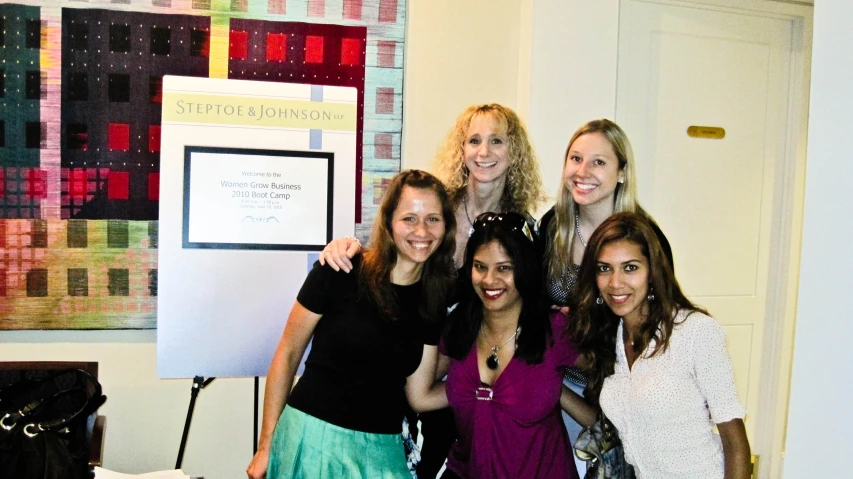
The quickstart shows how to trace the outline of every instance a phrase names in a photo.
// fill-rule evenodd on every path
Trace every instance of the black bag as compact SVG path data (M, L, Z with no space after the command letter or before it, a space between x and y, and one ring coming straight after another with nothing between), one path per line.
M89 477L88 464L90 438L88 434L90 417L107 399L101 392L101 386L92 375L82 369L69 369L51 373L45 378L36 381L26 378L4 387L0 386L0 477L20 479L81 479Z
M581 431L574 445L575 454L578 458L587 462L587 469L584 479L635 479L635 473L632 465L625 460L623 447L616 428L604 414L600 413L596 422Z

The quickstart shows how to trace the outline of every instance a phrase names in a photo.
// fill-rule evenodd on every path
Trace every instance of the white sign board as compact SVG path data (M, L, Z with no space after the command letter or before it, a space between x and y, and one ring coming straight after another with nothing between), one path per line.
M355 182L357 90L353 88L232 80L165 76L163 81L158 286L158 375L165 378L265 376L275 348L294 300L314 259L328 239L353 234L355 218Z

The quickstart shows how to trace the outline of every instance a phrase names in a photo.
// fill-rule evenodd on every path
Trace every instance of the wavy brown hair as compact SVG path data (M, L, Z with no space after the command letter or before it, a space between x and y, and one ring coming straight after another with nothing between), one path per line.
M675 323L676 314L682 309L707 314L705 310L693 304L683 293L674 275L672 266L647 218L641 214L624 212L612 215L595 230L586 248L575 289L569 304L572 319L569 323L569 331L581 354L579 365L589 378L585 394L592 402L597 403L604 379L613 374L616 360L617 332L621 318L615 315L606 304L597 305L596 300L600 295L597 285L598 259L604 247L617 241L626 241L637 245L649 264L649 287L655 298L651 301L645 300L641 306L644 319L640 329L640 339L634 345L634 352L640 354L654 339L656 344L649 356L654 356L667 350Z
M469 179L469 173L464 160L464 144L471 121L481 114L496 121L496 130L506 135L508 139L508 156L510 163L507 173L506 185L501 200L500 206L502 211L512 211L529 214L533 213L546 197L540 173L540 168L523 122L513 110L499 104L483 104L470 106L459 116L440 147L434 161L434 169L447 188L454 207L460 203L465 194Z
M397 250L392 233L392 221L394 213L399 204L404 188L408 187L430 191L436 194L441 205L445 228L445 232L440 245L424 264L421 277L422 294L419 309L420 317L431 323L441 322L446 314L447 298L450 293L455 280L454 262L456 222L449 197L443 184L432 174L419 170L404 170L394 177L385 193L373 226L369 247L364 254L361 271L361 293L366 294L387 320L392 321L399 319L399 306L390 277L393 268L397 260Z
M573 144L580 137L587 134L600 133L608 140L617 157L620 171L623 175L623 182L617 185L614 198L613 212L637 212L648 216L638 203L637 196L636 175L632 147L625 132L613 121L606 119L600 119L587 122L575 131L567 146L564 158L564 167ZM555 213L547 232L541 232L550 236L549 247L545 254L547 261L547 275L551 280L559 283L564 274L572 264L572 246L575 234L575 218L577 208L564 177L560 175L560 184L554 209Z

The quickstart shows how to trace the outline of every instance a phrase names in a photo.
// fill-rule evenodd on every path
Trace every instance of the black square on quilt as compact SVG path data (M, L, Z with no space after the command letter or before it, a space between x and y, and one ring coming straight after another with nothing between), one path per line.
M110 102L130 102L130 74L114 74L110 73L108 77L108 96Z
M150 28L150 53L157 55L168 55L170 52L170 37L171 29L164 27L159 27L155 26Z
M88 48L88 25L81 23L71 23L68 28L68 39L71 49L75 51L86 51Z
M26 122L25 129L25 144L26 148L35 149L41 148L42 142L42 130L40 122Z
M36 49L40 49L41 43L41 20L27 20L26 25L26 37L25 44L27 48Z
M111 24L109 30L109 43L110 51L115 52L129 52L131 48L130 33L130 26L121 24Z
M70 73L68 79L68 83L66 91L68 96L68 99L72 101L87 101L89 96L88 93L88 73Z

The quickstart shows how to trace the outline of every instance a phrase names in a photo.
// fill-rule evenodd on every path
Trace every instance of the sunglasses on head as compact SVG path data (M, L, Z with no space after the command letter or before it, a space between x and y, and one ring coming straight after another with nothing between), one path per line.
M520 231L529 241L534 242L533 234L526 217L520 214L512 212L497 213L491 212L486 212L479 215L475 220L473 225L474 231L483 230L488 224L499 223L504 225L512 231Z

